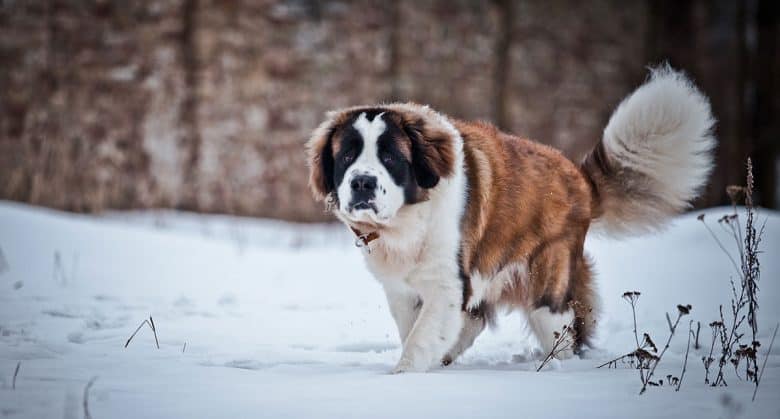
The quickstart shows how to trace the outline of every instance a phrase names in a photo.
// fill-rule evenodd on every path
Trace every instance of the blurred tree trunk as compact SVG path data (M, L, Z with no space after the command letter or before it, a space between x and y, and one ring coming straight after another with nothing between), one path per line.
M401 21L400 17L402 0L397 0L386 3L389 23L389 52L388 75L390 82L390 87L389 100L394 102L401 100L400 78L400 42Z
M510 55L512 42L514 15L515 7L514 0L494 0L497 10L498 20L498 29L494 47L495 59L493 78L493 119L496 125L502 129L508 129L510 125L509 123L508 104L509 99L508 76L510 72Z
M199 194L199 166L201 150L201 143L198 112L199 99L198 80L198 65L196 35L196 23L199 0L183 0L182 5L182 27L180 44L184 74L184 99L182 104L180 117L182 126L180 144L185 149L184 176L184 190L179 207L196 211L200 209Z
M780 115L780 53L778 46L780 11L780 3L776 0L759 0L756 15L756 26L757 40L754 71L756 84L754 89L755 97L753 116L752 121L747 121L754 129L753 135L755 146L752 154L755 175L756 187L759 192L759 205L771 208L779 208L777 192L778 151L780 140L780 123L777 119Z
M649 64L657 64L667 61L672 65L678 68L683 68L690 72L696 73L698 69L696 55L689 53L696 48L695 35L694 0L648 0L648 10L647 52Z

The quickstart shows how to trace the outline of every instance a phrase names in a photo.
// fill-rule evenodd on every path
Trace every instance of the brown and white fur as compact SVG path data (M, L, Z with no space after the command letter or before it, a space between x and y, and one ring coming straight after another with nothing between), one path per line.
M592 221L608 234L627 235L661 228L668 217L686 208L712 171L713 121L708 101L685 76L666 67L652 70L650 79L622 102L610 119L601 141L579 166L552 148L502 132L488 123L460 121L413 103L361 106L330 112L308 142L311 187L317 199L328 200L335 215L358 234L375 233L363 252L368 267L384 289L403 344L402 354L394 372L424 371L437 364L451 362L472 344L500 307L523 310L545 354L553 348L554 333L571 324L574 349L556 354L560 358L569 357L592 337L598 311L591 266L582 246Z

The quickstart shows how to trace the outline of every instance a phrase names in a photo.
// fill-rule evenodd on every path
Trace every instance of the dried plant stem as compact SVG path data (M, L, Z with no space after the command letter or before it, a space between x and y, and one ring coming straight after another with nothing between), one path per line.
M150 323L150 326L153 332L157 349L159 349L159 343L156 331L156 327L153 320L152 316L150 315L149 319Z
M711 386L727 386L722 368L729 362L734 365L735 372L740 379L738 367L741 361L745 359L745 378L758 386L758 373L757 354L760 343L757 338L758 328L757 316L758 306L758 283L760 279L759 246L764 230L765 223L760 229L756 228L755 217L756 213L752 197L754 181L752 169L752 162L748 157L747 168L746 186L728 186L726 191L732 201L733 213L720 218L717 223L735 242L739 264L704 220L704 215L698 216L719 247L727 256L733 265L739 279L738 290L735 280L731 280L732 294L730 323L726 325L721 306L720 311L720 320L712 323L721 325L717 329L720 337L721 353L719 359L717 375ZM737 212L737 206L743 193L746 216L744 231ZM750 340L744 344L740 342L748 333L742 330L742 324L746 319L750 330ZM713 361L711 356L704 359L706 372L704 383L708 382L709 364Z
M563 327L561 331L557 336L555 341L553 347L536 370L538 372L548 363L561 352L572 348L573 344L573 335L574 331L573 326L574 318L569 324Z
M640 395L646 391L647 386L655 372L657 366L660 362L663 356L668 348L673 337L676 329L682 316L684 315L682 311L678 311L678 316L674 324L670 324L670 333L666 343L664 347L654 362L643 382L643 386L640 391ZM669 319L668 312L667 314L667 320Z
M710 234L723 252L728 257L732 264L737 274L741 276L741 271L738 266L735 260L729 251L725 247L715 234L713 230L709 226L707 223L703 223Z
M92 386L98 377L96 376L90 379L86 386L84 390L83 397L83 403L84 419L91 419L91 416L89 412L89 407L88 402L89 396L89 392Z
M778 323L775 328L766 356L762 365L760 373L756 381L756 385L753 392L752 401L755 401L757 391L765 370L767 361L771 353L772 348L777 334L780 323Z
M152 317L150 315L149 319L146 319L142 322L128 339L123 347L127 348L129 344L135 336L140 330L146 324L153 332L157 349L159 349L159 343L157 335L156 330Z
M636 313L636 304L640 295L642 295L636 291L631 292L625 292L622 297L627 301L628 301L631 307L632 312L633 324L633 332L637 349L631 353L636 354L643 347L640 344L638 337ZM645 382L643 367L642 363L643 363L642 359L638 357L638 365L640 377L641 382ZM631 354L627 354L627 356Z
M18 374L20 369L21 361L18 361L16 366L12 381L12 390L15 390L16 382Z
M630 352L632 353L625 354L606 362L596 367L597 368L601 368L605 366L616 364L617 362L630 357L634 355L634 352Z
M715 343L720 333L720 328L723 327L723 324L719 322L711 322L710 326L712 330L712 337L711 346L708 357L704 358L703 357L703 361L705 369L705 385L710 383L709 379L710 367L714 360L713 356L714 348Z
M635 308L636 300L632 298L629 302L631 306L632 310L633 324L633 333L635 338L635 342L638 349L640 346L639 340L638 338L637 325L636 312Z
M133 333L128 339L125 344L124 347L126 348L134 337L140 330L145 324L148 324L148 322L145 318Z
M691 344L691 338L694 334L692 326L693 320L689 321L689 330L688 339L685 356L683 365L681 373L675 391L679 391L681 387L687 367L687 363Z
M727 363L733 353L733 348L739 336L737 334L737 329L744 319L744 315L739 321L737 318L738 310L732 302L732 308L734 319L728 337L725 333L725 322L722 311L722 305L720 308L721 321L724 325L720 332L721 334L721 355L718 366L718 373L712 386L718 386L720 385L727 386L723 372L723 368Z
M752 338L749 346L751 350L747 351L746 362L748 379L752 379L758 386L758 378L757 353L759 345L757 336L758 332L757 312L758 308L758 284L760 277L760 266L758 258L759 246L763 232L763 227L757 232L754 219L755 211L752 198L753 184L752 161L748 157L747 164L747 172L745 202L747 211L744 240L742 239L741 228L738 229L740 242L744 247L739 246L742 265L742 286L745 291L746 303L748 311L747 320L752 332Z

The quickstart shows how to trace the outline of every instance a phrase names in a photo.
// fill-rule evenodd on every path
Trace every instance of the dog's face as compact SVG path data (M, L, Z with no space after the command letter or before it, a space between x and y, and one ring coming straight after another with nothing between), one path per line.
M450 139L426 137L425 122L420 116L410 115L384 108L364 108L336 114L318 129L309 144L310 152L310 183L317 198L331 197L334 208L344 220L357 224L383 225L389 223L402 207L424 201L427 197L427 190L436 186L442 176L448 175L451 170L452 162L442 162L443 153L450 157L452 146Z
M366 112L359 112L343 126L337 138L331 140L334 153L334 165L333 176L338 208L342 216L355 221L381 223L391 219L404 204L413 203L418 199L418 189L411 166L411 141L386 113Z

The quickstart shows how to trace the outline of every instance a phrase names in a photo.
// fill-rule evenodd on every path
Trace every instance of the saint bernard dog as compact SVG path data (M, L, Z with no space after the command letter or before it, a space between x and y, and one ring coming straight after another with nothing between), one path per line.
M669 217L685 209L705 183L712 169L713 119L708 100L684 75L665 66L652 70L648 80L617 106L603 133L602 139L579 166L553 148L499 131L489 123L457 120L415 103L397 103L355 107L329 112L326 119L313 133L307 145L311 189L317 200L326 201L329 209L355 233L368 268L383 287L402 342L402 355L393 372L425 371L438 364L448 365L467 349L488 324L492 324L497 309L522 310L546 355L564 330L573 343L571 349L555 353L562 360L580 351L593 336L599 307L590 261L583 248L590 225L616 236L658 230Z

